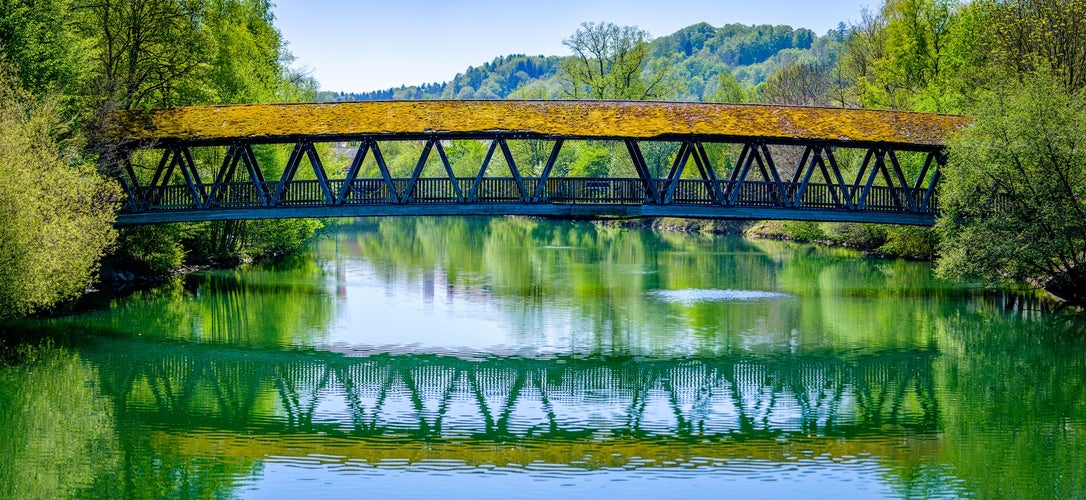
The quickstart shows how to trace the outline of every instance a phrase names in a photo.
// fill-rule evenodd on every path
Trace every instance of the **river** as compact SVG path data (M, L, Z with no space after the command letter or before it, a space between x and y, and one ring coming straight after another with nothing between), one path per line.
M934 278L928 263L867 258L851 251L768 241L634 230L586 223L508 218L389 219L356 221L327 229L302 256L240 270L200 272L115 301L106 309L61 318L13 323L6 328L49 341L14 364L0 365L0 498L111 497L223 497L550 498L613 497L1086 498L1086 321L1040 311L1036 303Z

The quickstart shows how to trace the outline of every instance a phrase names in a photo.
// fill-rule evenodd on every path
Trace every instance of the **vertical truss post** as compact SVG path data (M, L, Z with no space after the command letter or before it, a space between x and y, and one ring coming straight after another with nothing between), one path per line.
M823 149L826 159L828 159L836 181L842 197L844 201L845 208L851 210L855 208L853 203L851 190L845 181L835 157L832 147L828 146Z
M800 182L801 178L804 174L806 169L808 168L808 161L813 149L820 146L806 145L802 156L797 165L797 168L792 177L790 183L794 185ZM813 162L812 160L811 166L813 166Z
M454 192L459 203L463 203L465 200L454 172L443 147L440 141L435 139L435 145L440 158L454 189Z
M129 151L121 151L118 153L119 159L116 166L119 171L117 175L127 195L127 204L130 210L134 212L140 211L143 206L143 201L144 191L133 169Z
M914 199L920 192L923 182L926 177L931 166L935 159L937 152L933 151L927 154L923 165L911 186L912 190L910 194ZM923 211L922 201L917 207L917 211Z
M870 191L875 179L879 173L884 156L884 151L879 149L870 149L860 172L861 175L868 164L868 159L874 155L876 165L871 168L871 171L865 184L859 198L856 203L856 209L863 209Z
M329 184L327 174L316 150L312 142L306 141L305 146L305 151L312 167L323 194L325 198L325 202L330 205L335 203L336 197Z
M852 185L849 191L849 198L856 203L857 208L860 208L856 194L861 188L861 183L872 158L874 155L876 150L870 147L866 152L865 156L856 175L855 181Z
M276 206L282 201L289 183L292 181L303 153L303 145L297 142L290 156L278 183L274 194L270 202L269 206Z
M678 153L668 175L667 189L663 199L663 204L671 204L673 200L674 194L682 175L683 171L691 152L690 145L684 141L681 145Z
M900 191L904 192L907 208L912 212L918 212L917 207L914 201L912 192L908 183L906 180L895 153L893 150L889 150L888 154L893 171L900 187Z
M759 166L768 182L774 183L777 189L778 197L778 204L782 206L788 206L788 199L786 190L780 178L779 174L767 145L763 141L760 145L760 149L764 158L764 166L761 157L757 158ZM768 176L765 170L768 168Z
M729 181L728 206L733 206L737 203L739 195L746 177L757 153L754 149L754 145L746 142L737 162L736 168L731 173Z
M657 188L656 182L648 168L647 163L642 154L637 141L632 139L625 139L625 143L630 156L650 202L661 205L663 201Z
M912 186L914 191L919 191L935 158L939 154L935 150L927 154L925 161Z
M699 141L687 141L687 146L693 156L695 164L701 177L706 184L710 200L719 204L721 199L718 195L718 190L719 184L716 178L715 172L713 172L709 163L707 155L703 155L704 149Z
M790 205L794 207L799 205L803 193L797 193L797 186L808 167L808 160L813 148L817 146L806 145L803 154L789 183L788 188L791 192L791 196L789 200ZM813 168L813 159L810 165Z
M499 138L498 141L504 157L516 183L521 196L521 200L525 202L529 201L529 195L526 189L522 178L516 165L511 152L504 138Z
M472 202L478 201L479 197L479 192L487 169L497 147L497 139L491 141L491 143L473 183L469 193L469 197Z
M224 158L221 166L215 177L209 194L202 208L207 209L217 202L224 184L232 182L237 164L241 158L239 146L235 143L230 145Z
M719 204L726 205L725 194L721 186L720 181L715 172L712 164L702 142L694 141L695 151L695 161L703 171L703 175L709 181L712 198Z
M552 169L556 162L564 141L565 140L561 138L556 139L551 152L545 165L540 177L531 201L533 203L539 203L542 198L546 184L550 177Z
M947 158L944 150L937 152L933 153L936 164L935 170L931 175L931 177L923 198L920 209L921 212L927 212L931 210L931 200L934 195L937 186L941 176L941 170L943 166L945 166Z
M352 160L336 198L335 205L342 205L346 200L351 190L351 185L356 178L367 153L370 147L370 141L367 139L361 142Z
M431 138L427 140L424 147L417 164L410 177L404 193L401 199L401 202L406 202L411 199L414 187L421 174L424 167L430 151L433 147L435 140Z
M840 179L840 174L836 167L830 148L826 146L820 146L816 159L821 172L835 203L838 207L842 206L842 194L844 193L839 194L838 190L844 188L839 188L834 179L830 174L826 166L825 156L829 157L834 165L835 171L839 180L843 183L843 179Z
M377 142L375 139L368 139L376 162L386 185L389 195L390 200L394 203L401 203L403 200L397 192L386 162Z
M242 151L242 161L245 165L251 181L254 185L255 191L262 206L268 206L270 205L267 189L267 183L257 161L255 154L250 144L244 144Z
M180 147L181 156L180 165L182 173L190 189L196 208L202 208L207 198L206 192L197 170L190 151L187 147Z
M796 172L793 176L792 184L794 185L802 172L802 179L798 187L794 193L794 197L789 204L793 207L800 207L802 204L802 198L806 190L815 168L817 161L820 157L822 147L807 145L798 168ZM815 153L812 158L811 152Z

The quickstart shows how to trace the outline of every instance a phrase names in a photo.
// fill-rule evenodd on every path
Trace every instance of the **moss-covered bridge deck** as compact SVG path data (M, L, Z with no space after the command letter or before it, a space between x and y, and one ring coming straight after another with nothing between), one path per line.
M261 218L410 215L525 215L579 217L680 217L874 222L931 225L937 208L936 194L946 137L967 124L961 116L847 109L696 103L569 101L385 101L379 102L192 107L117 114L114 140L124 146L113 169L128 194L118 224ZM610 152L608 175L569 175L576 153L604 144ZM473 142L480 154L450 157L448 151L457 140ZM397 149L397 160L411 154L409 164L387 161L385 151ZM581 140L593 143L588 147L568 147Z

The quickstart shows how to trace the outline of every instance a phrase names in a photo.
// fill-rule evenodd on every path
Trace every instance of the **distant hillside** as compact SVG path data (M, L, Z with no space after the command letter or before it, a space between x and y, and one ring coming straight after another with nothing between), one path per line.
M651 41L653 57L659 60L672 59L675 81L680 83L677 100L694 101L707 100L716 92L722 75L732 74L740 84L749 88L758 86L777 70L797 62L831 64L842 46L846 31L844 24L822 36L818 36L808 29L766 25L752 26L732 24L717 28L705 23L699 23ZM321 92L320 99L326 101L412 99L471 99L550 98L561 97L562 87L556 75L564 56L530 56L516 54L500 57L476 67L470 67L447 82L408 86L364 93Z

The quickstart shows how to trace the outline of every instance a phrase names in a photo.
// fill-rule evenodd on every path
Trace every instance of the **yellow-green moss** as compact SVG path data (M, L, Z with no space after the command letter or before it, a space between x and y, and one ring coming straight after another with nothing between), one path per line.
M670 135L699 136L711 139L741 138L794 139L940 146L949 134L967 125L970 119L961 116L851 109L697 103L586 101L381 101L337 103L215 106L164 109L147 112L123 112L118 115L116 136L129 140L222 140L234 138L274 139L300 136L333 138L338 136L446 133L480 133L496 131L547 136L577 136L587 138L657 138Z

